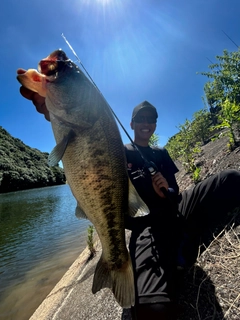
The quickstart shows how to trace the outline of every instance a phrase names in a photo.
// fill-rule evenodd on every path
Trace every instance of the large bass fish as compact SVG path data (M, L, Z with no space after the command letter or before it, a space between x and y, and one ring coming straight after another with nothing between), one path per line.
M135 303L134 281L132 265L125 241L124 214L134 215L139 211L147 212L147 208L128 179L125 154L119 131L111 110L102 95L79 68L66 55L62 50L57 50L39 62L39 72L33 69L25 70L19 68L17 78L22 85L46 98L46 105L50 115L50 119L55 138L57 144L49 156L49 162L53 165L62 160L66 177L73 194L77 201L77 215L87 218L93 223L102 244L102 255L97 264L93 281L92 292L95 293L105 287L110 288L119 304L123 307L129 307Z

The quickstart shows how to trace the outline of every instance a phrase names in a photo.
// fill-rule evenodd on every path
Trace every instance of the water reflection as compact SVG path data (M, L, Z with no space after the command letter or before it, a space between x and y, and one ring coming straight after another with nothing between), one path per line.
M41 302L59 280L86 245L86 229L90 222L86 220L78 220L74 215L76 202L72 195L68 185L51 187L22 191L0 195L0 319L8 320L13 319L23 320L28 319Z

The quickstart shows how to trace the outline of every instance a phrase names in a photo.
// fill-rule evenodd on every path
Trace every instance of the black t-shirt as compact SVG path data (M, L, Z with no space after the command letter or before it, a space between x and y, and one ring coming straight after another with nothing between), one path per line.
M152 180L150 175L143 174L145 163L138 151L130 144L125 146L129 176L134 186L141 197L150 209L150 214L143 217L126 217L126 227L132 231L129 248L132 259L134 270L136 286L136 300L140 303L146 303L163 302L172 300L174 295L174 272L176 265L176 255L177 222L177 196L179 189L174 175L178 170L168 153L166 149L153 147L138 147L146 160L154 162L158 169L168 182L170 190L168 199L161 199L154 190L152 184Z
M145 163L140 154L131 144L125 146L127 162L129 176L132 182L138 193L147 205L152 212L155 208L164 207L167 201L159 197L153 188L151 176L146 174L141 174L144 170ZM159 171L160 171L167 181L169 185L169 194L172 199L177 198L179 190L175 177L175 173L177 173L178 169L170 157L166 149L163 148L151 147L150 146L146 147L137 146L140 151L146 160L154 163Z

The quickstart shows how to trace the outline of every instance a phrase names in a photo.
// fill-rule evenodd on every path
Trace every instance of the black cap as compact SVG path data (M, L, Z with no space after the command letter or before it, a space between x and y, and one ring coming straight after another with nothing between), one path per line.
M153 113L156 118L158 118L158 114L156 108L151 104L147 101L144 101L138 105L133 109L132 118L133 119L134 119L140 110L145 109L149 109Z

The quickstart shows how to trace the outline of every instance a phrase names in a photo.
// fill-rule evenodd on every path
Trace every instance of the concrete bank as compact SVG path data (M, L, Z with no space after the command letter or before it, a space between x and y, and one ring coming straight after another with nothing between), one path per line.
M97 239L96 244L97 254L90 262L86 263L89 255L88 247L85 249L50 293L45 299L34 313L29 320L107 320L121 320L122 309L115 300L114 297L109 289L104 289L94 295L93 295L91 291L94 271L101 254L101 248L100 241Z

